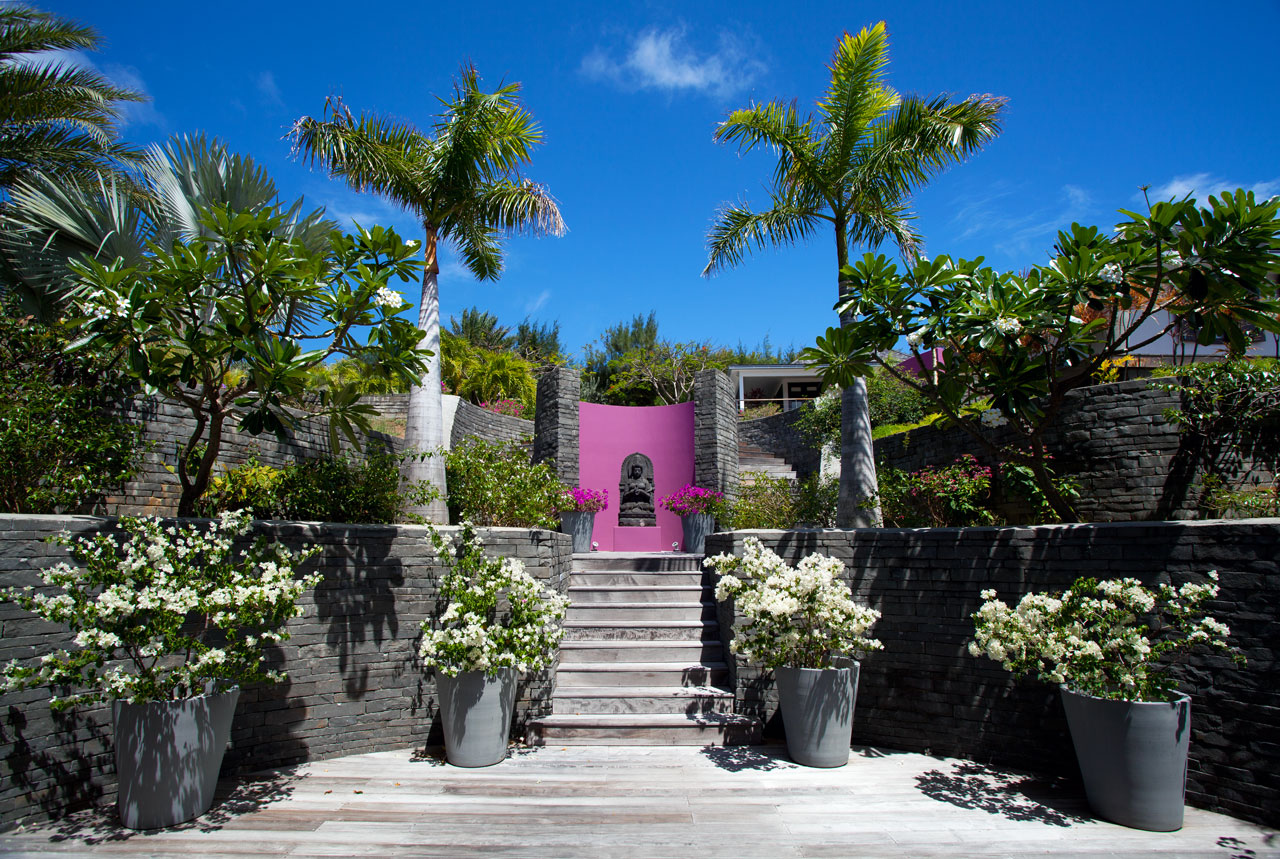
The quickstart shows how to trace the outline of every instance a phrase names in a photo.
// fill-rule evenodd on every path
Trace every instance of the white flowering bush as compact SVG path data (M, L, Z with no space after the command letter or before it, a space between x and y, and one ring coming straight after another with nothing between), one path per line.
M432 542L448 569L441 581L440 596L444 607L437 617L423 621L419 654L425 667L451 677L465 671L484 671L490 675L507 666L521 672L541 670L551 664L563 635L562 624L569 600L530 577L519 559L485 557L483 543L470 522L464 522L453 540L432 529Z
M1165 583L1149 590L1136 579L1103 580L1080 578L1062 594L1029 593L1014 608L997 599L996 590L983 590L984 605L972 615L977 633L968 648L972 656L991 658L1016 675L1031 675L1093 696L1119 700L1161 701L1169 698L1173 685L1169 672L1172 656L1201 645L1226 651L1241 665L1243 658L1228 646L1229 627L1208 615L1204 604L1218 595L1217 571L1211 571L1205 584L1187 583L1177 588Z
M294 568L319 549L294 552L263 537L233 555L233 541L249 532L249 521L242 512L228 512L205 529L195 525L165 527L158 518L121 518L122 539L109 532L75 539L65 532L50 539L65 546L80 566L62 562L41 572L45 583L62 591L53 595L31 587L4 590L0 595L48 621L70 625L76 646L46 655L33 665L11 661L0 675L7 690L43 685L80 691L52 698L56 710L78 703L117 699L133 702L176 700L201 694L209 683L236 684L283 679L281 672L263 669L263 645L289 637L282 627L289 618L302 614L296 599L319 581L319 574L298 577Z
M736 609L747 621L736 628L731 651L766 667L832 668L837 655L858 656L868 651L882 649L881 642L865 635L880 617L880 612L853 602L848 584L838 578L844 569L843 561L814 553L805 557L793 568L755 537L746 538L743 557L723 553L704 562L720 574L716 589L716 600L734 599Z

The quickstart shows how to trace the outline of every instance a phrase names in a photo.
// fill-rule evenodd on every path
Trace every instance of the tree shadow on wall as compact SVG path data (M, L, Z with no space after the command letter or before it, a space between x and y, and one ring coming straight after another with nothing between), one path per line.
M0 723L0 744L10 746L4 758L3 771L8 781L22 789L23 796L43 814L52 817L60 816L70 809L90 808L100 802L106 793L101 774L110 769L110 724L105 708L51 712L55 737L72 740L51 748L31 743L25 733L33 706L8 706ZM96 755L86 754L84 747L90 743L103 750ZM47 708L46 703L34 707Z
M981 811L1013 821L1042 823L1046 825L1065 827L1092 822L1086 801L1077 788L1065 779L1004 772L979 763L957 762L948 770L936 769L915 776L917 789L930 798L964 809Z
M352 531L358 530L359 540L342 540L343 530L337 529L338 538L322 557L321 573L325 576L314 591L320 622L327 623L326 644L336 654L345 692L350 698L359 699L369 690L369 673L372 665L385 665L384 646L397 638L399 630L394 589L404 585L403 565L398 557L391 557L391 547L398 530L392 527L353 526Z

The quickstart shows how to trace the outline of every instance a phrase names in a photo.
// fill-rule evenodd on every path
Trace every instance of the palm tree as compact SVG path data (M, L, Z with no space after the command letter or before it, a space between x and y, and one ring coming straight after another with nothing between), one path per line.
M115 140L115 124L119 102L145 100L145 95L115 86L95 71L58 62L42 62L41 53L58 50L95 49L101 40L93 30L62 18L17 5L0 7L0 188L8 188L20 179L40 171L78 179L94 179L97 173L114 170L120 160L135 160L139 153Z
M518 99L519 84L502 85L492 93L481 92L476 69L466 66L430 135L410 125L367 113L357 117L335 96L326 101L324 118L300 117L290 134L296 151L359 191L374 191L420 218L425 236L425 265L418 326L428 333L421 344L436 354L420 384L411 388L405 446L424 451L435 450L444 444L439 358L440 334L437 249L440 241L450 241L478 280L498 279L502 271L502 235L517 232L560 235L566 230L557 205L545 188L520 176L519 168L530 160L533 147L541 141L541 132ZM448 522L442 457L427 457L406 464L406 480L428 480L442 495L428 507L410 511L435 522Z
M801 118L795 103L771 102L733 111L715 132L715 141L737 143L742 153L764 144L779 154L770 192L770 207L757 213L743 203L721 209L708 237L709 259L703 273L706 277L740 263L748 251L768 245L790 245L810 239L829 224L834 230L837 272L847 264L850 247L859 243L874 247L891 238L908 259L917 255L922 239L911 227L910 193L953 164L962 162L999 133L1004 99L980 94L954 102L949 96L903 97L883 82L889 57L886 27L883 21L839 40L830 67L831 78L824 98L817 102L818 114ZM859 507L877 494L865 385L860 380L844 392L839 525L843 527L878 524L878 512ZM837 275L837 298L845 289Z
M68 262L86 255L105 263L118 258L135 267L147 266L151 242L167 248L175 241L188 242L209 233L198 214L216 204L235 211L262 211L279 203L275 182L251 158L230 152L220 140L182 136L148 148L135 178L101 173L83 184L68 183L41 171L16 182L0 219L0 262L7 284L21 301L24 311L46 320L58 317L67 286ZM298 238L311 250L318 251L328 246L328 237L338 224L323 218L322 208L303 214L304 201L298 200L285 210L289 238Z
M502 351L511 348L515 341L510 327L501 325L496 315L476 307L463 309L460 319L450 316L450 332L468 341L472 346L493 351Z

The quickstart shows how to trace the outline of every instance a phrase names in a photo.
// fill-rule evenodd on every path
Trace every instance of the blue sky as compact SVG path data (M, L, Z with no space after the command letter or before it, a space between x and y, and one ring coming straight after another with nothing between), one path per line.
M889 82L903 93L991 93L1008 98L1004 132L986 150L917 193L914 205L929 254L983 255L995 266L1014 269L1044 261L1057 231L1073 222L1113 225L1117 208L1139 206L1144 183L1160 198L1243 186L1268 196L1280 192L1280 108L1272 56L1280 22L1278 2L942 3L481 3L193 3L66 1L40 7L96 27L107 44L87 59L116 81L148 92L151 102L130 108L124 137L141 144L202 130L265 165L288 201L302 195L337 218L387 224L416 237L415 220L371 195L359 195L292 159L284 135L298 115L320 113L327 94L340 93L352 109L390 114L428 129L462 62L473 62L488 86L516 80L546 139L526 173L554 193L570 231L562 239L514 239L508 245L506 274L497 283L476 283L445 250L440 284L443 317L477 304L512 325L525 317L562 323L562 340L575 352L615 322L656 310L662 336L679 340L807 345L834 320L834 249L828 236L795 248L758 252L738 268L704 280L705 234L719 205L740 199L760 206L774 160L765 152L742 156L711 141L715 126L729 110L757 101L793 98L809 110L824 88L828 61L839 35L885 18L891 31Z

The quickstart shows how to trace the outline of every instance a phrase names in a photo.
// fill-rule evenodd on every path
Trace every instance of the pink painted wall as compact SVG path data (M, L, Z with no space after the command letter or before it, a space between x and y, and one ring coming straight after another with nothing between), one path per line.
M939 347L922 353L917 357L910 357L900 363L897 368L917 376L924 372L931 370L936 365L942 366L943 349Z
M657 502L694 480L694 403L649 407L610 406L583 402L579 404L579 486L598 490L608 489L610 507L595 516L593 536L601 551L614 551L614 529L618 524L619 485L623 460L632 453L639 452L649 457L654 465L655 504L660 543L654 547L669 550L673 541L683 541L680 517L660 507Z

